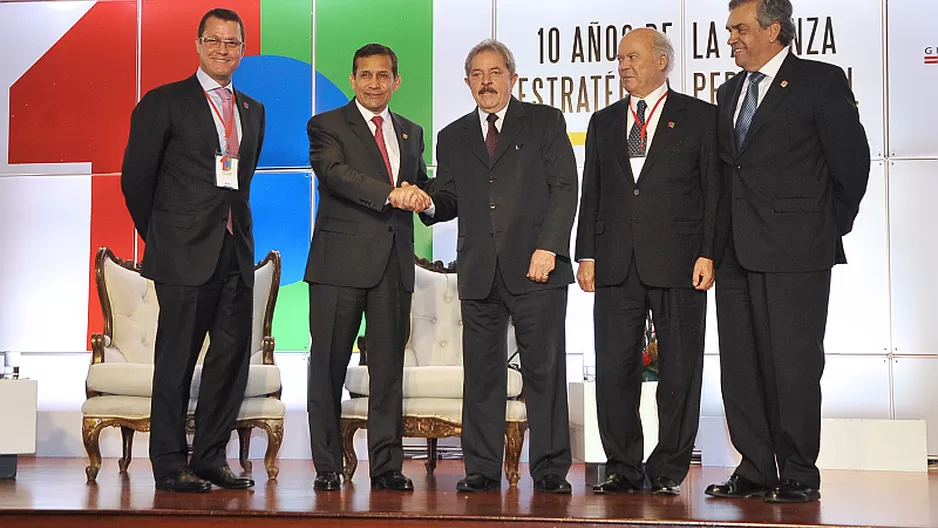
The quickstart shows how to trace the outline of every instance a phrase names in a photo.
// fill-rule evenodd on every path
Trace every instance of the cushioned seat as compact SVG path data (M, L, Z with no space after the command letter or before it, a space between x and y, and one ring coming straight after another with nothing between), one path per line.
M119 466L121 473L126 473L131 457L134 431L149 432L150 400L152 390L154 345L159 308L153 283L139 274L139 267L116 257L108 248L100 248L95 263L96 286L104 316L104 333L92 335L92 359L86 382L87 399L83 405L83 439L90 461L86 473L89 481L95 481L101 465L99 438L101 430L107 427L121 427L123 439L123 451ZM285 407L280 400L281 385L280 374L273 357L275 342L270 332L280 279L280 258L278 252L271 252L255 268L254 311L248 383L234 428L239 432L240 462L245 471L251 472L252 465L248 458L252 429L263 428L269 436L265 464L269 479L277 479L276 458L282 442ZM190 388L187 427L191 433L202 371L202 364L209 340L205 338Z
M403 398L404 436L428 438L428 472L432 473L436 465L437 439L461 435L463 384L462 325L455 264L448 267L417 258L415 265L415 285L411 313L411 333L406 345L403 378ZM357 467L358 461L353 444L354 434L358 429L367 427L368 399L370 393L367 366L367 335L359 343L362 364L348 368L345 386L353 398L342 402L341 426L343 438L344 477L350 480ZM508 366L509 353L513 354L517 348L511 327L505 341L507 379L506 391L506 424L505 469L509 483L514 487L520 478L518 467L527 424L526 409L522 396L523 382L517 364Z

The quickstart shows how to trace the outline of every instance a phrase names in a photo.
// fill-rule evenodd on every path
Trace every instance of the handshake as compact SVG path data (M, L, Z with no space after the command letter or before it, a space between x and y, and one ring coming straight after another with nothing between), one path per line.
M400 187L394 188L389 196L389 200L392 207L405 210L421 213L433 204L428 194L418 187L410 184L407 182L402 182Z

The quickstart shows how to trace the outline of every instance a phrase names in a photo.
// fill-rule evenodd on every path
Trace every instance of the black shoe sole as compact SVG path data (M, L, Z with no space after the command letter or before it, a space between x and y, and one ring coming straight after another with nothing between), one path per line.
M479 488L464 486L457 485L457 492L464 493L475 493L496 491L500 491L500 485L487 486Z
M791 504L806 503L815 502L820 500L820 494L807 496L805 499L797 499L781 498L768 493L764 498L765 503L777 504Z
M651 491L651 494L657 496L679 496L681 491L668 488L664 489L655 489Z
M717 493L713 492L709 491L705 491L705 495L716 498L739 499L762 498L767 494L767 491L755 491L744 494L729 494Z
M162 491L178 493L207 493L211 491L211 485L204 487L188 489L176 489L172 487L165 487L156 485L155 490Z

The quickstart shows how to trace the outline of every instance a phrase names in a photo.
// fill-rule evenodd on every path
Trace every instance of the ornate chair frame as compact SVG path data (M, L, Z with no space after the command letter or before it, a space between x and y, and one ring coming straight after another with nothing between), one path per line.
M433 417L418 417L404 415L403 421L404 437L427 439L427 460L425 464L428 474L433 474L437 464L438 452L438 442L439 438L456 437L461 435L461 423ZM505 458L504 465L506 477L511 487L516 487L520 479L519 464L525 436L528 425L526 421L506 421L505 442ZM346 481L351 480L358 466L358 458L354 448L354 436L358 429L367 429L367 419L343 418L339 421L342 439L343 475ZM446 266L440 261L431 262L425 258L415 257L415 264L426 270L439 273L456 273L455 261ZM367 348L366 341L363 336L358 339L360 354L359 366L367 366ZM524 401L523 389L518 397L505 399ZM510 363L506 367L521 371L519 366ZM365 395L351 394L351 398L362 397Z
M107 427L120 427L122 435L122 455L118 462L120 474L126 475L132 458L133 437L135 432L150 432L150 417L137 419L90 417L83 417L82 432L83 441L90 463L85 470L88 483L94 482L102 464L99 442L100 432ZM100 247L96 255L95 264L95 280L104 320L104 333L94 333L91 338L92 350L91 365L103 363L105 359L105 348L114 336L113 315L105 281L104 270L105 261L109 260L126 269L138 273L142 270L140 264L119 258L107 247ZM264 430L269 438L265 458L265 465L269 480L276 480L279 472L276 462L284 434L283 418L264 419L237 420L232 428L238 432L240 448L239 453L239 462L244 471L249 474L253 471L253 464L249 459L251 431L256 427ZM274 365L275 340L272 334L273 313L279 290L281 271L281 258L278 251L271 251L254 268L258 269L272 261L274 266L270 293L264 310L262 346L262 365ZM186 420L186 429L188 434L194 433L194 416L189 414ZM89 399L103 394L89 389L86 383L86 396ZM280 399L282 388L277 391L263 397Z

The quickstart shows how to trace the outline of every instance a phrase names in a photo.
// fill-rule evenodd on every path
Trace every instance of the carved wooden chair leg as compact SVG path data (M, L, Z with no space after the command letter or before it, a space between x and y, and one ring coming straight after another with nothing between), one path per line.
M249 459L251 436L253 427L249 426L237 428L240 449L239 452L239 461L242 468L246 474L250 475L253 471L253 464Z
M273 420L264 420L265 427L268 437L268 443L265 455L265 466L268 476L268 481L277 480L279 472L279 468L276 464L277 459L282 443L284 432L284 426L282 418Z
M527 422L520 422L511 421L506 422L505 465L505 473L511 487L516 487L520 479L519 467L524 438L525 433L527 429Z
M121 425L122 443L122 457L118 462L120 474L127 474L127 470L132 458L132 451L134 435L135 432L133 428Z
M425 464L428 474L433 474L437 465L438 447L438 438L427 438L427 461Z
M351 481L357 468L358 460L354 447L354 437L357 430L366 423L364 420L350 419L342 418L340 424L340 428L342 439L343 475L346 481Z
M82 434L84 446L89 458L89 464L85 470L88 484L96 481L96 478L101 466L101 456L99 444L99 440L100 432L103 427L103 420L99 418L90 418L83 418Z

